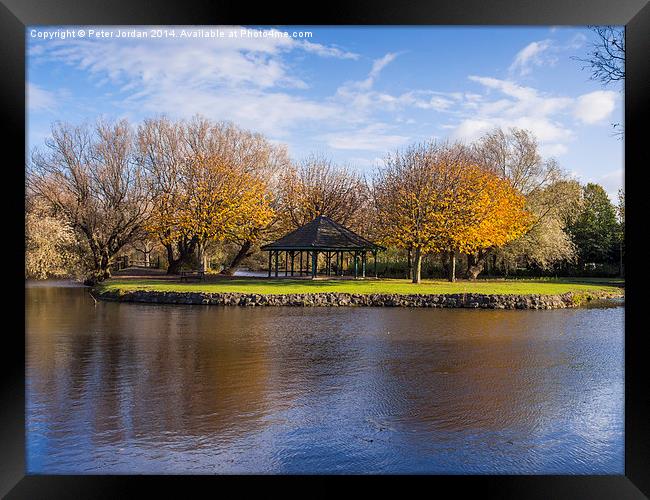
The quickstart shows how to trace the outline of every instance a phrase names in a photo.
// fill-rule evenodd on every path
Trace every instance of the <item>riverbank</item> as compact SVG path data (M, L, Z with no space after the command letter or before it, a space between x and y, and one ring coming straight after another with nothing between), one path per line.
M196 304L211 305L333 307L347 306L512 309L551 309L576 307L595 299L624 297L623 282L619 280L560 279L521 280L489 280L449 282L428 280L419 285L414 285L406 280L338 280L252 279L221 279L213 281L182 283L172 280L140 279L115 279L109 280L94 288L94 295L99 299L112 301L175 304Z

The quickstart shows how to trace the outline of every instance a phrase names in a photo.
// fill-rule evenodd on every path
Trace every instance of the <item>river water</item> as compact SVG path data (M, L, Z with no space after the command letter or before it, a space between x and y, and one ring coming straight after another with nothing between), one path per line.
M623 474L624 468L624 309L620 303L580 309L529 311L374 308L255 308L104 303L95 304L85 288L47 285L26 287L27 471L31 473L424 473L455 474Z

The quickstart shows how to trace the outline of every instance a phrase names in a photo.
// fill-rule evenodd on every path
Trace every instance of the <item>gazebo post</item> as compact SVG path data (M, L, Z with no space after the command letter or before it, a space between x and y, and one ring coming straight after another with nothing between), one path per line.
M299 267L299 276L302 276L303 274L303 252L304 251L300 250Z
M365 278L366 276L366 253L365 250L362 254L362 259L361 257L362 265L362 278Z
M378 277L377 270L377 250L373 250L374 267L374 271L375 277L376 279Z
M279 265L279 251L276 250L275 253L275 275L276 279L278 277Z
M285 251L285 264L284 262L285 277L288 276L288 251Z
M312 279L316 278L317 272L317 264L318 252L316 251L312 251Z
M354 278L357 279L358 277L358 253L356 250L354 253Z
M269 251L268 266L268 275L269 279L271 277L272 267L272 251Z
M293 278L294 274L294 266L295 252L293 251L291 251L291 270L290 274Z

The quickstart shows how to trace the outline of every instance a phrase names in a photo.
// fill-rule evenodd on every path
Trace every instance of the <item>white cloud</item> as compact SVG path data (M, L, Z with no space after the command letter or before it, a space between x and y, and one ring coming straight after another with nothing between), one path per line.
M55 93L44 89L39 86L32 83L27 83L26 90L27 105L30 111L46 111L50 112L55 110L59 104Z
M495 127L496 125L493 121L476 119L466 119L454 128L451 135L452 139L470 142L476 139L486 132Z
M172 116L189 117L197 113L211 118L230 120L243 127L261 132L273 138L286 137L290 130L305 122L322 122L341 116L341 110L333 105L305 99L279 92L262 92L253 90L246 92L234 90L215 92L196 89L191 92L160 92L150 96L144 103L142 109L154 113L164 110Z
M587 36L583 33L577 33L570 39L566 46L567 49L575 50L580 48L584 46L587 41Z
M540 151L542 156L549 157L555 157L563 155L568 152L568 148L565 144L555 143L545 144L540 145Z
M372 67L366 79L361 81L351 82L344 84L343 88L354 88L368 90L372 88L376 80L379 76L383 68L392 62L398 55L397 53L391 53L389 52L382 57L373 61Z
M330 47L307 41L302 42L302 47L305 51L313 53L323 57L332 57L342 59L350 59L355 60L359 59L359 54L354 53L343 50L336 47Z
M352 108L359 113L367 113L374 110L385 111L396 111L408 107L438 111L447 111L462 97L462 93L439 92L430 90L414 90L395 95L375 90L373 88L382 70L397 57L399 53L388 53L381 58L374 60L372 67L366 78L359 81L348 81L341 85L337 90L335 98L348 109Z
M553 45L552 40L548 40L536 41L531 43L518 52L514 60L509 69L511 73L518 72L521 76L529 74L532 66L552 65L556 62L556 58L549 54L548 51Z
M579 97L575 105L574 112L575 117L583 123L590 124L601 122L610 116L615 107L617 95L615 91L595 91Z
M370 78L374 79L378 77L381 70L394 60L398 54L396 53L387 53L381 58L374 61L369 77Z
M246 86L260 88L283 87L304 87L305 83L292 75L277 53L290 48L284 39L266 39L254 40L236 38L232 40L192 39L181 39L145 40L120 42L111 40L98 42L85 39L58 43L50 51L50 56L87 71L97 78L107 77L113 84L124 84L123 91L155 84L161 80L178 82L190 87L223 85L232 86Z
M513 126L531 131L541 143L550 142L571 140L574 136L574 132L562 123L549 117L541 116L527 117L529 116L522 116L513 120L507 121L501 124L502 127Z
M177 116L186 116L199 113L211 118L234 121L242 126L265 133L273 137L284 137L292 127L300 127L302 123L330 119L334 116L343 117L345 111L339 104L303 97L292 91L310 86L287 61L286 54L292 51L305 51L319 57L332 57L342 59L356 59L358 55L338 48L291 38L270 36L253 38L240 35L242 27L217 28L238 36L221 38L127 39L83 39L54 40L43 49L30 52L35 60L56 60L86 72L98 87L110 82L118 88L118 92L111 96L105 95L117 109L138 109ZM46 95L37 91L34 102L43 107L49 102ZM186 31L197 31L201 28L188 27ZM263 30L269 35L277 30Z
M474 76L472 75L468 77L471 81L475 81L488 88L500 91L506 95L521 100L533 99L537 94L537 91L528 87L521 86L511 81L498 79L498 78Z
M578 32L569 39L563 42L556 40L547 39L531 42L518 52L509 68L509 73L511 76L516 75L522 77L530 74L534 67L553 66L558 62L560 53L568 51L574 51L583 47L588 39L583 32ZM555 34L559 29L551 29L551 33Z
M372 124L360 129L326 134L322 137L331 148L349 150L364 150L381 152L382 153L406 143L411 139L407 136L387 133L388 127L384 124Z
M532 131L541 143L561 143L572 139L573 133L560 119L561 115L569 109L574 101L570 98L545 95L533 88L520 85L512 81L488 77L470 76L469 79L480 84L487 89L487 94L479 98L472 94L471 100L465 99L461 102L464 118L453 127L452 137L461 140L473 140L489 129L496 127L518 127ZM502 94L491 100L489 98L492 90Z

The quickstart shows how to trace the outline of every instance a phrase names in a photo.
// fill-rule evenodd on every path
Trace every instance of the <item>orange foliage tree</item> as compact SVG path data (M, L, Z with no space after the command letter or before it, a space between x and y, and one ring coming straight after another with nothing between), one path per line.
M496 175L469 163L463 147L459 145L442 145L432 143L412 146L404 151L388 156L376 175L373 187L373 196L382 243L414 251L412 275L414 284L421 281L421 266L423 254L433 252L451 252L450 281L455 280L455 252L470 253L486 248L502 245L522 235L528 227L530 219L524 207L525 199L507 180L501 179Z
M510 181L471 164L456 166L461 169L459 187L452 196L456 207L451 216L452 228L446 248L451 256L450 281L455 281L455 256L458 252L473 257L489 248L498 248L524 235L533 222L532 214L526 210L526 199L519 191L515 189Z
M153 234L161 239L167 253L169 274L175 274L181 266L187 265L196 252L198 243L193 224L179 224L175 211L186 210L188 199L198 196L195 187L202 184L219 183L224 180L235 179L218 172L227 168L243 182L248 182L252 190L264 188L272 193L279 173L289 161L285 146L272 144L261 135L240 128L228 122L214 122L197 115L189 121L174 121L164 117L146 120L138 129L139 152L152 184L151 189L157 202L157 215L155 223L151 228ZM268 208L265 201L259 210L246 219L240 218L241 225L227 224L223 229L227 235L224 240L239 250L221 273L231 274L243 259L251 255L255 246L273 226L264 215ZM188 167L198 158L209 159L214 169L193 174Z
M216 242L244 237L254 228L268 224L274 217L266 184L259 177L250 173L234 171L228 164L217 157L198 154L182 162L177 179L177 189L170 195L161 194L157 199L157 205L148 228L151 232L164 235L163 238L172 241L183 237L195 242L199 259L199 270L206 271L206 245L211 242Z

